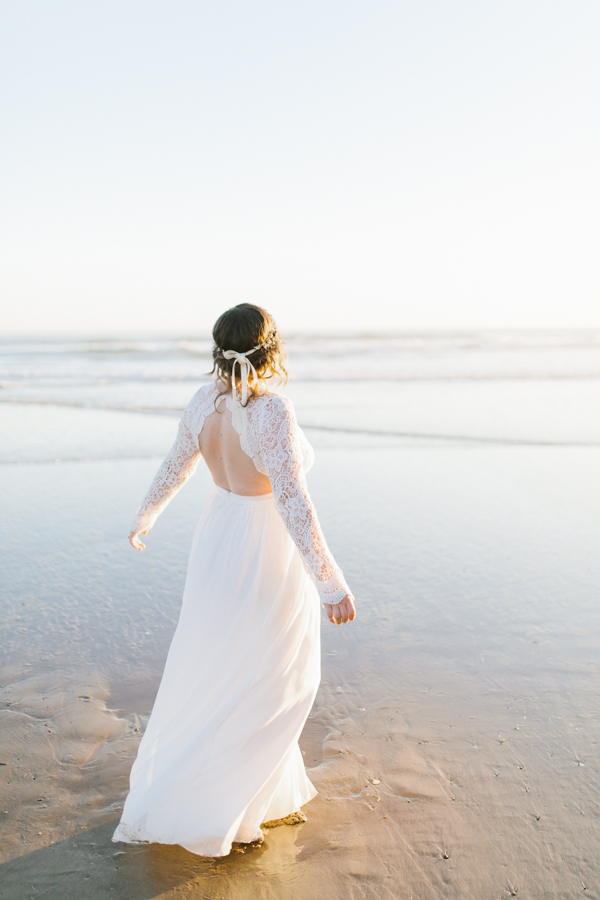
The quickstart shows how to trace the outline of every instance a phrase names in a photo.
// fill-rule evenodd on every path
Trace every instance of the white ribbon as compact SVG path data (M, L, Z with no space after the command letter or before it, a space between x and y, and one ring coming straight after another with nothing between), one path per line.
M258 376L255 368L252 363L247 357L259 349L263 345L258 345L250 350L243 353L239 353L233 350L227 350L222 352L222 356L226 359L233 359L231 376L232 392L232 413L233 417L240 428L245 437L247 426L246 416L242 414L237 394L237 388L235 378L235 367L237 362L240 370L242 409L246 406L248 394L248 388L249 370L253 371L252 372L254 383L258 383Z

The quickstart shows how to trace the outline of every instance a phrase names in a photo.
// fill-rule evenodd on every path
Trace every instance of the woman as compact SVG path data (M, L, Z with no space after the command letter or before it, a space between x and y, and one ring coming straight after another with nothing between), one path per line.
M272 317L257 305L241 304L225 312L213 327L215 382L201 388L190 401L181 420L175 444L161 466L138 513L129 539L134 548L145 549L138 535L146 533L204 456L216 486L201 516L193 539L182 607L153 711L131 772L130 791L113 841L176 843L202 856L226 856L233 842L262 841L261 822L287 817L317 794L306 775L297 740L311 709L320 679L319 596L330 621L338 625L355 619L354 600L325 542L306 487L305 473L313 462L314 453L296 422L291 401L266 389L266 379L284 374L282 342Z

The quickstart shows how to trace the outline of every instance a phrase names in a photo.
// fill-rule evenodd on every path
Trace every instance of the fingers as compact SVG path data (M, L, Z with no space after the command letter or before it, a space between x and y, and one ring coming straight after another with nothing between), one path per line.
M335 624L342 624L355 619L356 615L354 604L350 596L347 595L342 601L333 608L333 613Z
M328 619L332 624L341 624L342 619L339 610L339 605L335 605L329 604L324 603L323 605Z
M136 549L141 551L141 550L145 549L145 544L139 540L138 536L133 532L129 537L130 544Z
M335 624L339 625L348 621L348 618L345 606L343 602L334 606L333 613Z
M340 625L354 620L356 616L354 604L351 598L347 596L345 599L338 604L323 604L327 617L332 624Z

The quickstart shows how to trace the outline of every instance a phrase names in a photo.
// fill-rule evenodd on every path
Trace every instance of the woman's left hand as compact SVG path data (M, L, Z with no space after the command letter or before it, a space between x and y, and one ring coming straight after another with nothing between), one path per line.
M141 551L145 549L145 545L139 538L137 532L131 532L130 537L129 535L129 540L132 546L136 549ZM140 533L146 536L147 530L145 530Z

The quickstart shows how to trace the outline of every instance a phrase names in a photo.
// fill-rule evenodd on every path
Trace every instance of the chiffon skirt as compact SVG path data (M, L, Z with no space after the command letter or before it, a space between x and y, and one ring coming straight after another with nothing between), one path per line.
M299 554L275 508L273 494L245 498L217 487L209 499L194 534L181 612L151 716L131 772L129 793L113 841L175 843L196 854L215 857L229 854L233 841L248 842L261 838L260 823L293 813L317 794L306 774L297 740L312 706L320 678L320 605L316 589L306 573Z

